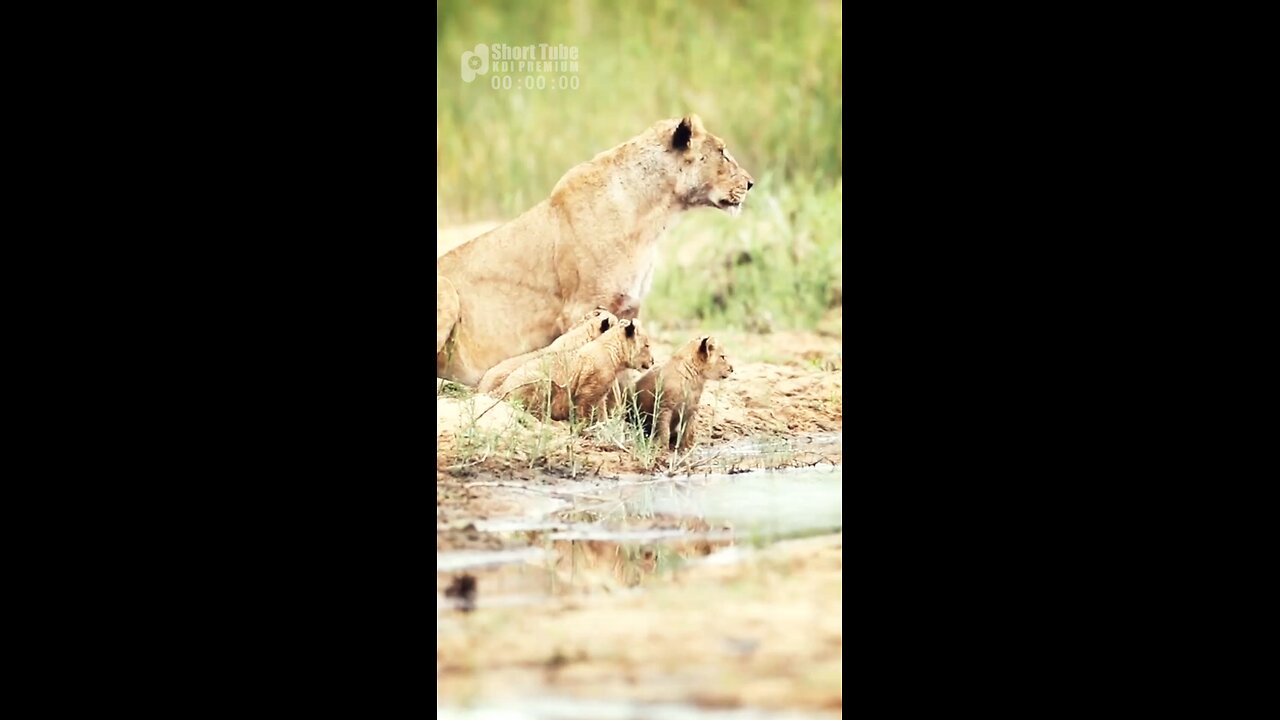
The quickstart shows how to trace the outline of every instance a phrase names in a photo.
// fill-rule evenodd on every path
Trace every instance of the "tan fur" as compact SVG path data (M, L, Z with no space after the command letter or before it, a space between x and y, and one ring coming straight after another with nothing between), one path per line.
M636 318L652 283L658 240L669 224L684 210L710 206L736 215L754 181L725 148L723 140L706 131L697 115L659 121L645 132L569 170L552 189L551 196L505 225L455 248L437 259L437 276L451 282L457 305L442 303L438 292L437 323L437 376L475 386L487 370L507 359L546 345L593 308L602 306L621 318Z
M487 371L480 381L477 390L481 393L489 393L500 387L511 373L531 360L548 352L576 350L597 338L610 327L617 323L618 318L607 310L598 308L587 315L577 324L546 347L506 360Z
M528 411L538 416L548 414L551 419L562 420L569 419L571 407L578 418L603 417L605 411L604 398L618 373L625 368L649 369L653 363L648 337L631 320L620 320L598 338L576 350L550 352L532 360L510 374L498 391L508 398L522 401Z
M445 278L438 276L437 281L437 349L438 357L444 347L454 326L448 319L450 315L456 316L459 311L458 296L452 284Z
M636 383L636 402L643 428L649 434L660 449L678 449L686 452L693 446L697 428L696 422L700 400L706 380L719 380L725 378L734 371L719 341L713 337L708 336L694 339L679 349L667 363L644 374Z

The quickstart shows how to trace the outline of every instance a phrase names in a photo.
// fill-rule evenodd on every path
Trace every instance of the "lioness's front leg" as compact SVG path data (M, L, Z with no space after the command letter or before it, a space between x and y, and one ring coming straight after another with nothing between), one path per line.
M446 278L437 274L437 355L441 352L460 316L460 309L458 295L452 283Z

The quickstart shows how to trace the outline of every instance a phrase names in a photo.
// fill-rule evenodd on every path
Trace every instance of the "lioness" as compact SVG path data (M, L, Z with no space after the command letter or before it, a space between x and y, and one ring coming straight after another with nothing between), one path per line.
M653 363L649 340L634 321L622 319L596 339L575 350L550 352L529 361L510 374L498 391L507 398L521 400L528 411L536 415L547 413L551 419L562 420L569 419L571 408L580 419L594 416L601 419L606 414L605 397L619 372L624 368L649 369Z
M532 351L504 361L487 371L482 378L477 388L479 393L489 393L502 385L509 375L530 360L551 351L575 350L597 338L617 322L618 318L604 308L597 308L545 348Z
M693 340L683 346L660 368L654 368L642 376L636 383L635 400L642 426L661 450L676 449L686 451L693 446L696 433L696 418L705 380L722 380L734 371L721 345L714 337L708 336Z
M658 238L677 215L694 207L713 207L737 215L754 181L726 149L724 141L706 131L698 115L659 121L643 133L569 170L556 184L549 197L510 222L455 248L437 259L437 377L476 386L486 371L504 360L546 345L598 305L623 318L635 318L651 286Z

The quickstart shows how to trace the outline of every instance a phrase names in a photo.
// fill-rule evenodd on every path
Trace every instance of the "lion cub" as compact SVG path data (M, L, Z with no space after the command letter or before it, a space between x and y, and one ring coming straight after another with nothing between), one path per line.
M547 346L506 360L487 371L482 378L477 388L479 393L490 393L501 386L510 374L530 360L549 352L576 350L597 338L619 319L605 308L597 308Z
M663 367L650 370L635 383L636 404L642 426L661 449L680 449L685 452L692 447L696 433L696 418L705 380L723 380L734 371L717 339L709 336L693 340L681 347Z
M619 372L625 368L648 369L653 363L649 340L633 320L619 320L597 338L574 350L554 351L530 360L509 375L500 388L500 392L510 398L522 400L530 413L539 414L547 410L551 419L562 420L569 419L572 410L580 418L588 417L594 412L598 418L606 414L605 398Z

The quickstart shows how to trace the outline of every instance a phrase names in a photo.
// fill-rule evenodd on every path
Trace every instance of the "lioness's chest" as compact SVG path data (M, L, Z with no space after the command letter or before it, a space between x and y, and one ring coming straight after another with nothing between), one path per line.
M648 248L637 253L630 265L615 281L614 286L609 289L624 296L638 308L639 304L647 295L651 289L654 270L657 263L657 248L655 242Z
M581 315L597 307L601 307L623 319L631 319L638 315L642 302L651 289L654 271L657 261L657 245L651 243L649 247L629 253L615 253L593 270L583 268L579 271L586 280L576 291L566 305L566 314L561 318L565 329L581 319Z

